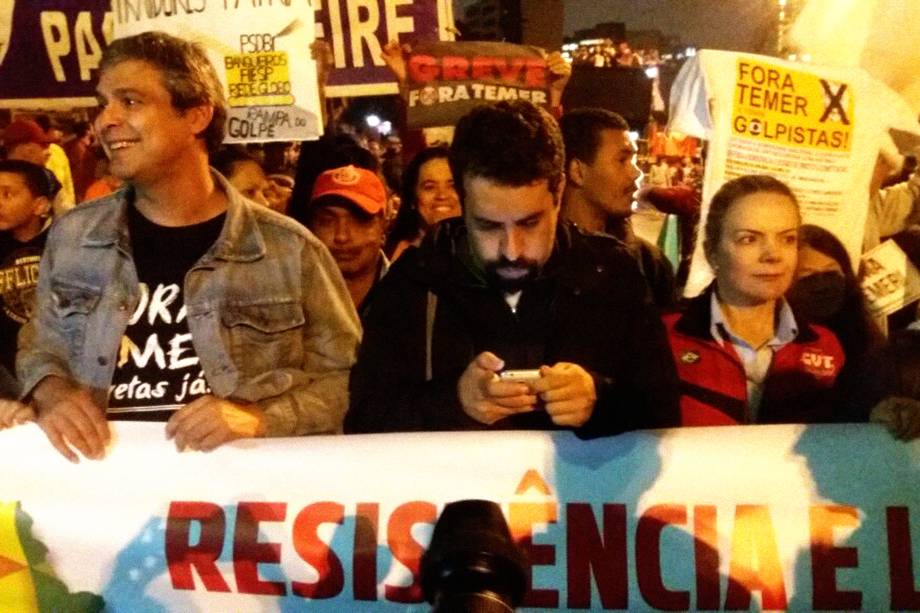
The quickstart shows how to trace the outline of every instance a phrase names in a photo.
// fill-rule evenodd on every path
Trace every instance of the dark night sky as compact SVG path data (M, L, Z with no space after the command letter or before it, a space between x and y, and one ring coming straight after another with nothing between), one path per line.
M578 29L588 28L599 22L612 21L624 21L628 30L658 29L667 34L676 36L681 42L701 48L712 48L743 51L760 51L776 27L776 0L565 0L565 17L564 30L567 35ZM456 18L462 18L464 7L474 0L454 0Z

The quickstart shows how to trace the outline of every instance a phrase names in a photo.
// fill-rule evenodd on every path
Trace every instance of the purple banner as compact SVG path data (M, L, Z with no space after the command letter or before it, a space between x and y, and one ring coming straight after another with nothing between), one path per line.
M315 6L317 37L325 39L333 48L334 66L327 83L326 96L349 96L394 94L399 90L392 72L380 60L381 49L392 39L410 45L439 40L441 33L452 27L450 0L370 0L362 2L351 0L325 0Z
M1 0L0 5L0 103L4 106L33 106L47 103L51 99L71 99L75 103L94 104L94 84L101 54L107 43L104 30L111 30L110 0Z
M0 105L16 107L47 104L53 99L68 99L76 103L93 104L95 78L100 56L111 36L111 0L0 0ZM397 93L397 85L393 76L380 59L381 50L390 39L411 45L438 40L453 26L450 0L325 0L315 3L316 37L326 38L333 50L334 66L327 83L327 96L377 95Z

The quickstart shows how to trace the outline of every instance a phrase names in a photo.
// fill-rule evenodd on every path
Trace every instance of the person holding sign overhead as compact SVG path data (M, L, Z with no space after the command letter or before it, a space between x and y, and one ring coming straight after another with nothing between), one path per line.
M88 458L102 458L109 436L107 417L168 421L165 432L180 448L209 450L236 438L340 431L347 400L346 383L361 328L339 271L323 244L296 222L243 198L221 175L209 169L209 154L223 141L226 106L218 77L200 46L157 31L115 40L103 54L97 91L100 104L95 130L111 162L111 170L126 186L104 199L76 208L53 225L41 263L35 315L22 332L17 367L25 398L35 405L38 422L56 449L71 461L78 461L77 451Z

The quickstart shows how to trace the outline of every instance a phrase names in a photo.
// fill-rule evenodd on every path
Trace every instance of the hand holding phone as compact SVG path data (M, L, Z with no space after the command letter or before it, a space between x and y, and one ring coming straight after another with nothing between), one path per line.
M457 388L458 399L464 412L473 419L482 423L489 424L516 413L534 410L538 398L530 387L540 379L539 371L528 371L528 380L507 379L508 375L501 372L505 362L490 352L483 352L475 357L466 368L458 381Z

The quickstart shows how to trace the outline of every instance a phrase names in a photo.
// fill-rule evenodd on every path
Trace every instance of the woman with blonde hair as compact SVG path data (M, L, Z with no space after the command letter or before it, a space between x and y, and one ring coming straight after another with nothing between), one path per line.
M844 353L836 337L828 329L799 320L783 297L793 282L798 253L798 238L801 221L797 200L791 190L782 182L770 176L746 175L725 183L712 199L704 231L704 251L716 280L699 296L689 301L684 311L664 316L669 339L681 381L681 416L683 425L724 425L754 423L823 422L842 418L837 411L835 384L844 363Z

